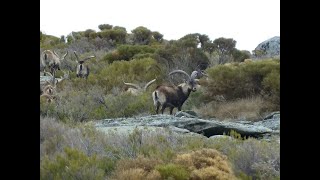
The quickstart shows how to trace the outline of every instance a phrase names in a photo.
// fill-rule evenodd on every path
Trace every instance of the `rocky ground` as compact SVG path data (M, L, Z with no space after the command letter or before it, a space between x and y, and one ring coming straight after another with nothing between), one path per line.
M152 115L140 117L128 118L123 118L107 119L96 121L94 125L97 129L106 132L112 130L116 130L122 132L130 132L136 128L143 129L148 128L148 130L157 130L163 128L169 129L176 133L193 134L198 134L210 138L217 137L221 137L221 135L227 134L232 130L233 130L241 134L242 136L258 138L259 139L268 139L271 137L276 137L280 143L280 112L274 112L266 116L263 120L254 122L250 121L240 120L227 121L223 121L216 119L204 119L198 118L195 114L191 114L184 112L179 112L175 115Z

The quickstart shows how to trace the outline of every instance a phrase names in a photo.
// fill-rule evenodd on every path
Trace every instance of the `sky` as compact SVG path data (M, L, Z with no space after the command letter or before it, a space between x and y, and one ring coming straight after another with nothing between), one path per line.
M198 33L207 35L212 40L222 37L236 40L236 48L240 50L247 50L251 52L260 43L275 36L280 36L280 0L40 0L40 29L43 33L57 37L66 36L73 31L84 31L88 29L99 31L98 25L103 24L125 27L128 33L139 26L143 26L152 31L157 31L164 35L163 38L167 40L176 40L190 33Z

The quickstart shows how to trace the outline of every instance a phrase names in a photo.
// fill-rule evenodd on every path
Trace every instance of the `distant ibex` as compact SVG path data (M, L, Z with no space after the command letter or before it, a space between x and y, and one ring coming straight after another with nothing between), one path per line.
M152 79L154 80L149 81L143 88L136 84L132 83L128 83L124 82L124 84L130 86L135 87L133 88L128 88L127 92L132 93L130 94L136 95L140 94L145 91L146 91L149 86L156 81L156 79Z
M162 106L161 111L162 115L166 107L170 107L170 115L172 115L172 111L176 106L180 112L183 104L187 99L192 91L195 92L197 89L197 84L198 84L195 80L199 72L197 71L193 71L190 77L185 71L181 70L175 70L169 73L169 75L171 75L175 73L180 73L185 75L189 78L188 79L185 83L180 84L177 86L161 85L157 86L155 90L152 94L153 100L156 107L156 112L158 115L159 107Z
M45 82L41 84L40 82L40 95L43 94L53 95L55 92L57 83L61 82L62 80L67 79L65 78L69 75L64 72L64 77L60 77L59 79L55 78L51 73L47 72L44 73L49 74L50 77L51 75L51 80L50 82L46 80Z
M74 53L76 57L77 60L76 61L78 64L76 70L76 76L81 78L85 78L87 79L89 75L90 71L89 73L89 67L83 63L85 62L85 61L89 59L96 57L94 56L90 56L85 58L81 60L79 60L79 58L77 54L76 55L76 51L74 51Z
M44 94L53 95L55 91L56 85L56 80L52 74L48 72L45 72L45 74L48 74L51 78L51 80L49 81L45 80L47 81L43 82L40 81L40 95Z
M41 58L41 62L44 68L44 72L47 67L49 68L49 71L54 77L55 75L56 70L60 70L60 66L62 59L63 61L68 54L68 50L61 58L55 51L47 50L46 50L42 52Z

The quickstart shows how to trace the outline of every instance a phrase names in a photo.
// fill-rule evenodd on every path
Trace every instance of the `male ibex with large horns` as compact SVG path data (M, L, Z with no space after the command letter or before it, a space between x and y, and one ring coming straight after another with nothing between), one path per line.
M76 70L76 76L81 78L85 78L87 79L89 75L89 69L88 65L85 65L84 63L85 61L95 57L96 56L90 56L85 58L81 60L79 60L79 58L77 54L76 55L76 51L74 51L74 53L76 57L77 60L76 61L78 64Z
M132 83L128 83L124 82L125 85L131 86L134 88L128 88L127 92L132 93L130 94L136 95L140 94L145 91L146 91L149 86L157 80L155 79L154 79L150 81L146 84L145 85L144 87L141 87L137 84Z
M47 67L49 68L49 71L54 77L55 75L56 70L60 70L60 66L62 59L63 61L68 54L68 50L63 56L60 57L55 51L48 50L46 50L42 52L41 58L41 62L44 68L44 72Z
M171 75L175 73L180 73L185 75L189 78L188 79L185 83L180 84L177 86L161 85L157 86L155 90L152 94L153 100L156 107L156 112L158 115L159 107L162 106L161 111L162 115L166 107L170 107L170 115L172 115L172 111L176 106L180 112L182 106L189 96L192 90L194 93L197 89L197 81L194 79L198 76L198 71L193 71L190 75L184 71L182 70L175 70L171 72L168 74Z

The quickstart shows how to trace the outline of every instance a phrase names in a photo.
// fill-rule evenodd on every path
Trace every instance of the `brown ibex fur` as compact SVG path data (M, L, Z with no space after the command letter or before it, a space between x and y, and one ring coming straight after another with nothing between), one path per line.
M152 94L153 100L156 107L156 112L158 115L159 107L162 106L161 111L162 115L166 107L170 107L170 115L172 115L172 112L175 107L180 111L182 106L189 96L192 90L194 93L197 89L197 83L195 79L198 74L198 71L193 71L190 77L185 71L180 70L176 70L171 72L168 74L170 75L174 73L180 73L185 75L189 78L188 79L185 83L180 84L177 86L161 85L157 86L155 90Z
M46 50L42 52L41 58L41 62L44 68L44 72L46 69L47 68L49 68L49 71L54 77L55 75L56 70L60 70L60 66L62 59L63 61L68 54L68 50L64 55L60 57L55 51L47 50Z

